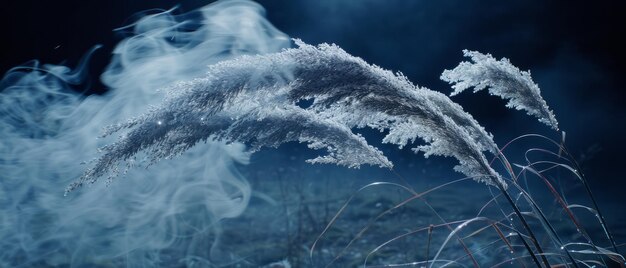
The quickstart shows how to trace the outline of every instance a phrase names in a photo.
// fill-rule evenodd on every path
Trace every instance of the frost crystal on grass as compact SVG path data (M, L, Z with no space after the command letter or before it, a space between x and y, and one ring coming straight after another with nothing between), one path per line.
M297 63L293 65L294 82L290 84L289 98L294 101L302 99L314 99L313 103L309 108L327 116L335 118L350 127L370 127L382 130L389 129L389 134L384 138L383 142L404 146L418 138L422 139L429 144L417 147L413 150L424 152L426 156L437 155L455 157L460 163L456 170L479 181L491 184L491 180L494 176L505 185L498 174L490 168L482 152L487 151L496 152L497 148L490 135L467 113L458 105L442 94L413 84L401 73L393 73L377 66L368 64L361 59L350 55L336 45L323 44L317 47L298 42L299 48L292 50L296 55L294 59Z
M133 122L133 128L116 142L101 149L104 154L97 160L95 166L84 173L80 180L69 186L67 191L71 191L88 181L93 182L111 172L111 177L117 175L119 162L128 160L141 151L146 151L152 163L164 158L169 158L185 152L199 142L211 139L229 142L241 142L249 144L253 152L263 147L277 147L283 143L293 141L307 143L309 148L318 150L325 149L329 154L306 161L313 163L330 163L354 168L364 164L376 165L389 168L394 166L380 151L367 143L364 138L351 132L349 128L330 119L321 117L315 113L294 107L272 107L270 103L263 105L248 106L244 108L227 108L217 112L195 112L181 113L177 106L168 106L143 117L142 122ZM239 104L245 104L245 100L232 100Z
M308 161L314 163L330 163L352 167L368 164L391 168L392 164L379 150L367 144L364 138L352 132L351 128L367 127L390 131L382 142L395 144L401 147L420 139L427 143L414 148L414 152L423 152L426 156L435 155L455 157L461 163L454 169L478 181L493 185L495 180L506 186L500 175L490 167L483 151L497 153L498 149L491 136L469 114L443 94L413 84L402 74L388 71L350 55L336 45L323 44L315 47L296 40L298 47L271 54L241 57L211 65L205 77L172 85L164 102L150 112L126 122L106 128L105 135L126 130L117 142L103 148L103 154L80 179L69 187L68 192L88 181L93 181L112 172L114 176L120 162L131 161L140 152L147 153L152 162L182 153L201 141L212 140L247 143L253 151L263 147L275 147L289 141L306 142L312 149L326 149L328 154ZM302 100L312 100L312 104L304 109L296 104Z
M454 91L450 94L453 96L460 93L468 88L473 87L475 92L488 88L490 94L499 96L504 99L508 100L507 107L522 110L526 110L528 114L537 117L540 121L558 131L558 123L553 113L549 108L544 99L541 97L538 85L533 82L529 71L521 71L516 67L512 65L508 59L504 58L499 61L495 59L489 54L484 54L474 51L464 50L464 55L471 58L472 62L461 62L457 67L452 70L446 70L441 74L441 79L453 85Z

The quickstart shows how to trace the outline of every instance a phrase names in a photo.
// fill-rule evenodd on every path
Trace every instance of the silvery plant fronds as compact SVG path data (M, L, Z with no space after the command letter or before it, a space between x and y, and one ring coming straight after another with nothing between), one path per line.
M102 154L78 181L68 187L70 191L86 182L95 182L98 178L109 175L114 176L122 162L131 162L140 153L146 153L152 162L180 154L199 142L210 140L247 143L253 152L262 147L275 147L285 142L294 141L304 142L314 149L326 149L327 154L309 161L313 163L330 163L353 167L367 164L390 168L392 164L379 150L367 144L364 138L352 132L352 128L368 127L389 131L382 141L402 147L415 142L418 138L426 143L413 148L414 152L423 152L425 156L434 155L454 157L460 162L456 170L480 182L506 186L504 180L489 164L484 152L498 153L498 148L491 135L457 104L444 94L414 85L404 75L386 70L350 55L336 45L325 44L314 46L295 40L298 47L271 54L246 56L210 65L204 77L178 83L170 88L163 103L149 112L126 122L106 128L104 135L122 132L118 141L102 149ZM297 104L304 99L313 103L305 108Z
M73 190L87 181L94 182L99 178L108 175L110 179L117 174L120 162L125 161L133 163L136 155L143 151L147 153L151 163L183 153L199 142L210 140L219 140L227 142L240 142L249 144L253 153L262 147L276 147L285 142L295 141L307 143L309 148L326 150L327 154L307 161L311 163L331 163L351 167L357 167L363 164L377 165L383 167L391 168L392 164L379 150L368 144L362 136L355 134L344 125L293 105L283 106L272 99L277 97L268 89L267 95L265 91L243 92L227 99L226 95L206 94L202 100L194 98L184 100L177 98L165 103L162 107L122 125L110 127L105 133L105 136L122 128L130 128L129 132L122 135L117 142L101 148L102 154L93 167L87 170L79 180L68 187L65 192ZM181 86L189 86L207 82L201 79ZM202 108L200 102L210 106Z
M451 94L453 96L460 93L468 88L473 87L475 92L488 88L490 94L499 96L504 99L508 99L507 107L526 111L530 115L537 117L539 121L549 126L555 130L558 130L558 123L553 113L549 108L547 104L540 94L540 90L537 84L533 82L529 71L520 71L517 67L513 66L507 58L503 58L498 61L489 54L485 54L475 51L463 50L464 56L471 58L473 62L462 62L455 68L451 70L445 70L441 76L441 80L451 83L454 90Z
M297 41L299 48L283 52L290 54L294 81L290 83L289 98L293 101L304 99L313 99L313 104L308 108L328 117L332 117L350 127L369 127L390 131L383 141L389 143L396 144L401 147L420 138L428 144L414 148L415 152L421 151L428 155L453 156L461 163L454 169L479 181L491 184L493 179L499 180L502 184L506 185L499 175L490 167L482 152L487 151L496 152L497 147L488 133L467 113L458 105L442 94L413 84L399 72L395 74L350 55L336 45L323 44L316 47Z

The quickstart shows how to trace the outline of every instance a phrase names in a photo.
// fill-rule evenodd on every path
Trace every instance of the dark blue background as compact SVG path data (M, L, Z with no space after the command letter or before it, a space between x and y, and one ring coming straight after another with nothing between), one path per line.
M358 1L336 0L290 0L286 1L259 1L267 10L269 19L278 28L292 37L298 37L311 44L326 42L336 43L350 53L385 68L402 72L417 84L447 93L451 88L437 78L443 70L452 68L463 59L461 50L465 48L508 58L521 69L531 71L549 105L553 108L563 130L567 131L567 144L576 156L584 154L583 169L591 180L592 188L608 201L619 202L625 184L622 169L625 148L626 89L622 80L626 70L626 56L624 39L626 28L626 1L458 1L362 0ZM0 13L3 27L0 71L35 58L47 63L67 62L72 66L94 43L104 45L91 64L91 85L88 89L91 94L107 91L96 79L108 62L110 52L122 36L112 30L129 23L149 9L167 9L180 4L180 12L190 11L212 1L50 1L22 0L4 4ZM560 136L522 113L504 108L505 101L482 92L478 94L463 93L453 99L461 104L495 135L496 142L502 144L521 134L539 132L555 138ZM422 161L421 157L415 156L415 161Z

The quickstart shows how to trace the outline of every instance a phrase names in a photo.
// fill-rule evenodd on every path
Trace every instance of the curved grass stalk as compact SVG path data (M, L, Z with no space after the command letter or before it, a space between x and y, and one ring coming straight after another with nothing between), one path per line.
M419 198L438 216L441 221L445 223L445 221L426 201L422 199L425 195L442 188L471 178L466 178L468 177L446 183L417 194L414 190L413 190L405 186L394 183L384 182L371 183L361 188L349 198L331 220L319 236L318 236L310 250L310 258L312 258L313 251L318 242L321 238L334 223L339 216L358 193L372 186L389 185L398 187L411 193L412 195L408 198L402 201L390 208L382 212L368 222L368 224L359 231L349 242L335 257L327 266L329 266L343 256L344 252L366 232L373 224L384 216L414 200ZM459 241L466 252L473 261L475 267L478 267L478 264L467 247L459 237Z
M608 228L605 220L602 214L599 209L597 202L591 190L583 173L577 171L581 169L577 162L569 152L563 143L557 142L543 135L537 134L526 134L518 137L510 141L499 150L504 151L509 145L522 139L529 138L533 137L542 139L547 141L555 145L559 150L558 157L566 160L574 165L574 169L567 168L578 178L585 188L586 191L591 200L594 207L598 214L605 235L612 245L614 252L619 252L615 241ZM563 153L566 157L562 157Z
M422 264L424 264L428 265L428 261L421 261L417 262L414 262L398 264L378 265L371 266L367 266L367 267L376 268L397 267L423 267ZM454 260L445 260L441 259L443 260L437 260L437 262L441 262L444 264L443 265L439 267L446 267L452 265L457 265L460 267L469 267L465 265Z

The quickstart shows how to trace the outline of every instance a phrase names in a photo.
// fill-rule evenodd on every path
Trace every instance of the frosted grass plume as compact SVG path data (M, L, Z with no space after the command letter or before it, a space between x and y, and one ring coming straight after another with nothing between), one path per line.
M507 107L519 110L525 110L530 115L537 117L539 121L549 126L555 130L558 130L558 123L554 115L543 98L541 97L540 90L537 84L532 81L530 71L520 71L518 67L513 66L507 58L503 58L498 61L489 54L485 54L475 51L463 50L464 56L471 58L473 62L461 62L458 66L451 70L445 70L440 77L444 81L449 82L454 90L451 94L452 96L456 95L469 88L474 87L474 92L488 88L489 93L500 97L508 101Z
M375 148L367 144L363 138L348 131L354 127L367 127L390 131L382 141L403 147L419 138L428 143L412 149L416 152L424 152L425 156L436 155L456 157L460 164L454 169L481 182L492 184L493 177L506 186L500 175L489 166L483 151L497 152L497 147L492 138L469 114L443 94L412 84L402 73L393 73L350 55L336 45L323 44L316 47L294 40L299 47L272 54L245 56L211 65L205 77L179 83L170 89L164 102L153 110L127 122L106 128L105 136L128 128L116 143L102 148L104 153L78 181L68 187L68 192L88 181L93 182L107 174L114 178L119 163L132 159L138 152L147 152L153 162L179 154L200 141L215 140L246 142L252 144L254 150L264 146L274 147L283 142L293 141L308 142L313 149L327 149L329 154L310 161L316 163L331 163L353 167L368 164L391 167L391 163ZM272 119L279 131L264 127L263 120ZM312 106L300 108L297 102L313 98ZM281 107L280 116L272 112L278 111L260 107ZM290 121L293 116L304 117L298 122ZM326 124L325 131L318 131L320 126Z

